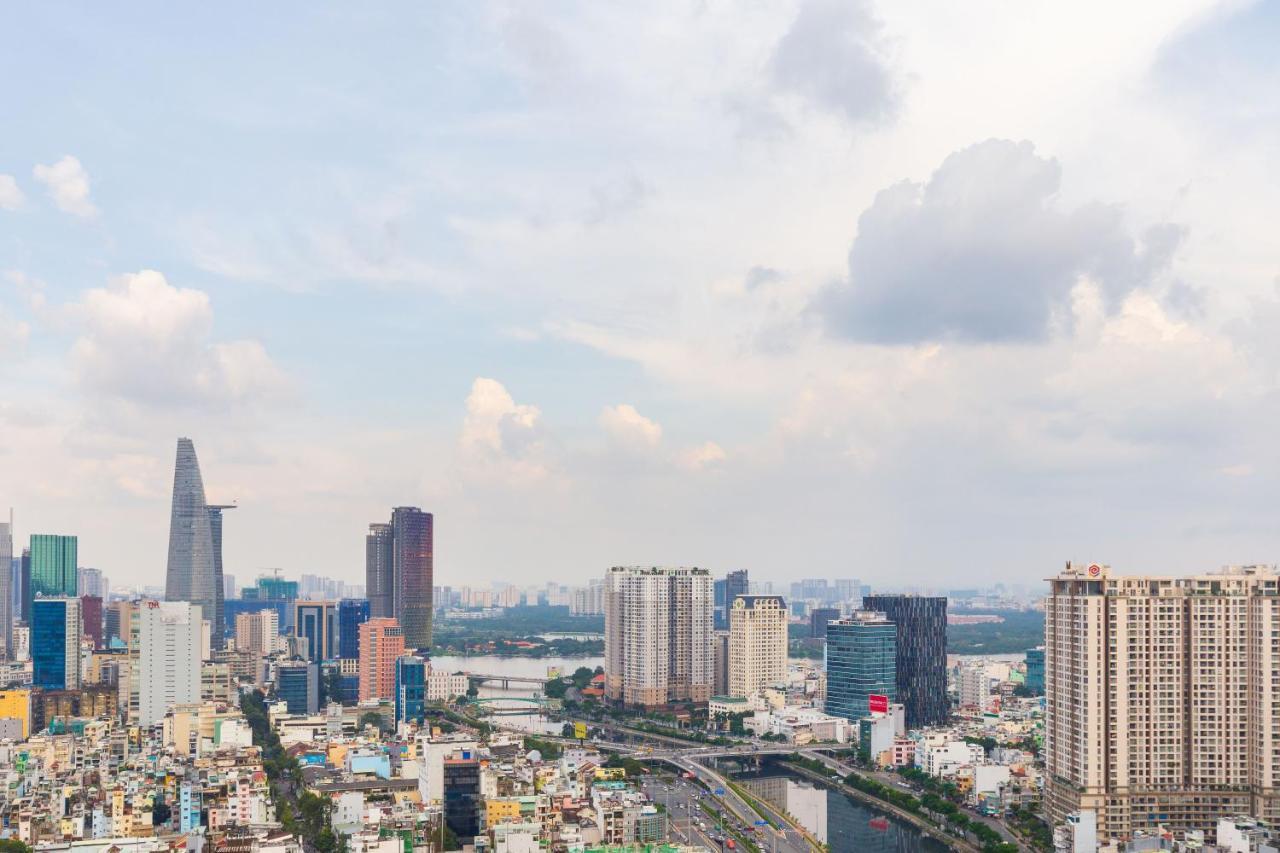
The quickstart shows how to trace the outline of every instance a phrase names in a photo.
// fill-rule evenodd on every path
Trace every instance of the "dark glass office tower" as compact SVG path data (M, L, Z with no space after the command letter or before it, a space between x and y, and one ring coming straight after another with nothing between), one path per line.
M236 508L235 505L208 505L210 528L213 547L213 555L215 598L215 612L210 624L213 628L211 635L211 643L216 650L224 646L224 633L221 628L224 624L224 612L225 590L223 563L223 511Z
M215 618L221 613L222 587L221 577L215 577L215 552L210 510L207 504L199 465L192 440L184 437L177 440L165 597L169 601L184 601L201 606L202 617L211 619L211 626L222 624ZM211 640L221 646L222 632L211 630Z
M393 588L394 582L392 536L391 524L381 523L369 524L369 529L366 539L366 596L369 602L369 613L372 618L395 618Z
M749 580L747 570L737 570L728 573L725 579L715 581L713 585L714 603L714 626L716 630L726 630L728 626L728 615L734 600L739 596L749 594Z
M81 629L80 600L73 598L48 598L38 597L32 602L31 651L33 667L33 686L45 690L76 690L80 688L79 665Z
M863 609L882 612L897 626L897 652L896 657L897 701L905 706L905 721L908 728L946 724L950 708L946 690L946 598L906 595L872 595L863 598Z
M393 510L391 522L393 545L393 556L395 615L403 629L406 648L429 649L431 645L433 609L433 516L415 507L398 507Z
M359 625L370 618L370 602L365 599L344 599L338 604L339 638L338 658L357 659L359 655Z

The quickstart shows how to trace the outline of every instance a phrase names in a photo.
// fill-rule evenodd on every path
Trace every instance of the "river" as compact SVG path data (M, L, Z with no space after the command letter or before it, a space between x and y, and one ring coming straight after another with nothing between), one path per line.
M778 765L768 766L760 774L745 774L735 777L753 793L792 816L820 840L828 844L831 853L946 853L948 846L922 832L912 825L831 788L816 785Z
M488 655L442 655L431 658L432 669L450 672L462 671L483 674L546 678L549 669L558 667L564 675L570 675L579 667L595 668L603 664L603 657L519 657ZM492 721L501 726L538 734L560 734L563 724L551 722L537 713L495 716ZM534 685L514 684L506 688L493 684L483 684L479 690L479 697L488 699L517 698L528 698L541 691ZM519 708L524 704L512 702L510 707Z

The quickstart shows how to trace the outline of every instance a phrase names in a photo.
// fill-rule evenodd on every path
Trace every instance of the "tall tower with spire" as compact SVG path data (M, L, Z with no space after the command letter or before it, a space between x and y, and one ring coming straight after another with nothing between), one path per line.
M211 624L211 640L215 647L221 647L223 628L219 621L222 585L218 570L213 532L212 514L206 500L201 474L193 442L182 436L177 443L166 582L166 600L171 601L184 601L201 606L201 618L209 619Z

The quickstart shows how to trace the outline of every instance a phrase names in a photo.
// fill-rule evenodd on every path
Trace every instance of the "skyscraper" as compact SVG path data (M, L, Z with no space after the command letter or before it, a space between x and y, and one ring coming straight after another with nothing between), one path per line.
M395 679L395 661L405 652L405 642L401 627L395 619L381 618L371 618L359 626L360 645L359 664L360 686L359 697L361 701L372 698L387 699L394 697Z
M395 716L397 723L421 720L423 715L426 698L426 661L417 655L403 655L397 659L395 666Z
M0 661L11 659L14 592L11 585L14 575L12 570L13 556L13 539L12 510L10 510L8 521L0 522Z
M840 618L840 611L836 608L814 608L810 613L810 638L822 638L826 636L826 629L829 622Z
M638 706L651 707L677 701L708 702L714 682L713 620L713 582L707 570L698 568L612 567L605 576L605 646L606 696L612 701Z
M32 601L31 652L33 667L33 686L47 690L76 690L80 688L80 655L81 624L80 601L75 598L40 597Z
M148 601L143 602L138 613L139 631L138 721L144 726L160 722L173 705L200 701L202 613L199 606L183 601Z
M750 585L747 570L736 570L728 573L724 579L714 581L713 587L715 598L715 622L714 626L716 630L727 630L728 624L729 612L736 597L748 594Z
M370 618L370 602L366 599L343 599L338 606L338 657L342 659L356 659L359 655L359 626Z
M393 555L395 614L403 629L406 647L417 649L429 649L431 645L433 608L433 516L415 507L398 507L393 510L391 521L393 544Z
M92 639L95 649L103 648L103 599L96 595L82 595L80 598L81 606L82 636L87 639Z
M1045 813L1055 823L1076 810L1096 811L1098 839L1131 838L1135 832L1163 825L1177 834L1194 829L1213 830L1218 819L1246 813L1271 824L1280 819L1280 636L1280 577L1273 566L1234 567L1195 576L1114 576L1106 565L1070 565L1050 582L1045 612Z
M896 658L897 700L905 706L905 724L909 729L947 723L950 707L947 695L946 664L946 598L905 595L874 595L864 597L863 604L865 610L881 612L897 626L897 649Z
M77 592L80 597L89 596L97 596L105 601L108 597L109 589L109 581L99 569L90 567L79 567L78 572Z
M827 678L825 712L857 722L871 713L871 696L885 696L888 704L898 699L896 669L896 649L899 637L898 628L880 612L856 612L851 618L832 621L826 625L826 668Z
M370 616L376 618L395 618L393 589L394 583L392 540L392 529L390 524L382 523L371 523L366 538L366 593L370 606Z
M33 534L31 538L30 559L30 578L27 592L31 600L39 596L52 597L76 597L78 577L77 559L78 555L78 541L76 536L44 534Z
M215 611L212 615L207 614L203 617L210 621L212 633L211 638L213 648L220 649L224 646L225 623L224 603L227 597L223 558L223 512L237 507L233 504L208 505L210 520L210 529L213 546L214 563Z
M212 513L207 503L197 456L192 441L185 437L177 439L165 597L170 602L187 601L200 607L200 613L209 615L212 630L211 641L217 649L222 647L222 581L217 571L213 532Z
M295 606L295 634L303 641L301 653L305 659L316 663L337 658L339 628L337 607L334 602L322 601L296 601Z
M319 665L313 662L303 661L293 661L278 664L276 668L276 693L278 698L286 702L288 713L297 715L316 714L319 710L319 684L320 680Z
M788 634L786 606L782 596L738 595L730 604L729 615L728 696L750 697L786 680L787 668Z

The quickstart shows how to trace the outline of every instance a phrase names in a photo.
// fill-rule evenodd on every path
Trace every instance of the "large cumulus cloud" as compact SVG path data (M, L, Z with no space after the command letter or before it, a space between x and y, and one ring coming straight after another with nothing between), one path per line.
M1086 278L1098 286L1108 311L1114 312L1126 295L1151 283L1166 268L1182 237L1182 228L1164 223L1147 230L1140 244L1128 231L1120 208L1095 202L1068 210L1056 202L1062 173L1058 161L1037 155L1031 143L992 139L950 154L926 183L902 182L882 190L859 219L858 232L849 255L849 278L829 288L818 302L828 330L836 336L881 343L916 343L928 341L990 342L1040 340L1048 335L1056 319L1069 323L1068 299L1076 283Z

